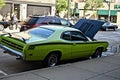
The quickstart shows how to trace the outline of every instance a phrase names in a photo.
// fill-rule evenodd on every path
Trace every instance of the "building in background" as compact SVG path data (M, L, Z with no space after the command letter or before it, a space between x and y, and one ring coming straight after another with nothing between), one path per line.
M55 8L56 0L6 0L6 2L5 0L6 4L0 11L1 14L5 15L9 13L11 14L14 13L16 14L18 19L21 21L25 19L26 19L27 16L32 15L55 15Z
M120 20L120 0L112 0L109 2L108 3L109 0L106 0L104 3L104 7L97 10L98 19L102 19L100 18L107 19L109 14L110 19L110 21L116 23L120 22L119 18ZM106 3L106 1L107 1L107 2ZM109 12L110 12L111 13L109 13Z
M109 12L110 10L110 21L114 23L118 23L116 24L120 25L120 0L104 0L104 4L103 2L104 6L103 7L98 9L96 13L97 15L97 19L108 19ZM78 15L79 13L79 18L85 17L88 18L94 18L93 15L94 13L93 12L89 10L85 13L84 12L85 0L71 0L71 2L75 2L73 3L77 4L77 10L75 11ZM110 1L110 6L109 3L107 1Z

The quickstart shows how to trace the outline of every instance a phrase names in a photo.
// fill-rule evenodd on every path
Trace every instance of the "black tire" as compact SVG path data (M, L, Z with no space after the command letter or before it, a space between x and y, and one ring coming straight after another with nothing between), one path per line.
M115 31L116 31L116 28L112 29Z
M28 27L24 26L20 28L20 32L24 31L28 29Z
M24 29L22 28L20 28L20 32L24 31Z
M44 62L45 66L49 67L53 67L53 66L57 65L58 61L59 63L59 58L58 54L54 53L49 54L45 59Z
M102 50L103 52L102 48L97 48L99 49L96 49L95 53L90 57L94 58L97 58L102 56Z
M3 31L4 29L4 27L1 23L0 25L0 31Z
M109 28L105 28L105 31L109 30L107 29Z
M13 25L10 25L9 28L11 30L13 30Z

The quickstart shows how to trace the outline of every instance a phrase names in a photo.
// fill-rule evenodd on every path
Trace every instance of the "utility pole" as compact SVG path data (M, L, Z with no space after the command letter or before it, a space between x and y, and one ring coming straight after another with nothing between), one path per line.
M108 1L108 8L109 6L108 11L109 11L108 14L108 21L110 21L111 12L110 9L110 1Z
M110 4L111 0L105 0L106 4L107 2L108 8L108 21L110 21L111 12L110 9Z
M12 2L12 13L14 13L14 2Z
M68 0L68 13L67 18L69 21L70 15L70 0Z

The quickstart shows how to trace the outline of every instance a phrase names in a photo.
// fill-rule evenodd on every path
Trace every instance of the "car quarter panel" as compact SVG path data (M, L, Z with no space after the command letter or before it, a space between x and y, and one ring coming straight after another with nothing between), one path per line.
M46 43L33 45L29 46L32 47L27 51L26 52L26 60L44 60L47 55L53 52L57 52L56 51L60 52L62 57L60 58L63 59L70 59L71 57L71 44L69 43L64 43L58 42L60 43L56 42L58 43L54 42L50 42L52 43ZM34 49L31 49L32 48Z

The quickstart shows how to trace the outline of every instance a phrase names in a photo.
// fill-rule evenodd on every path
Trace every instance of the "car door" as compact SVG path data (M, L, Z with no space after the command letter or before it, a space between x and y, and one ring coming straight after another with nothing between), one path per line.
M62 55L62 59L71 59L72 58L72 54L71 53L72 49L71 49L73 45L71 41L71 35L70 31L66 31L62 33L61 37L62 41L63 39L64 45L62 45L62 49L63 47L62 52L63 52Z
M92 51L91 41L90 43L86 36L81 33L82 32L76 31L71 31L71 39L72 45L73 43L71 50L72 48L71 52L72 54L72 58L86 57L90 55Z

